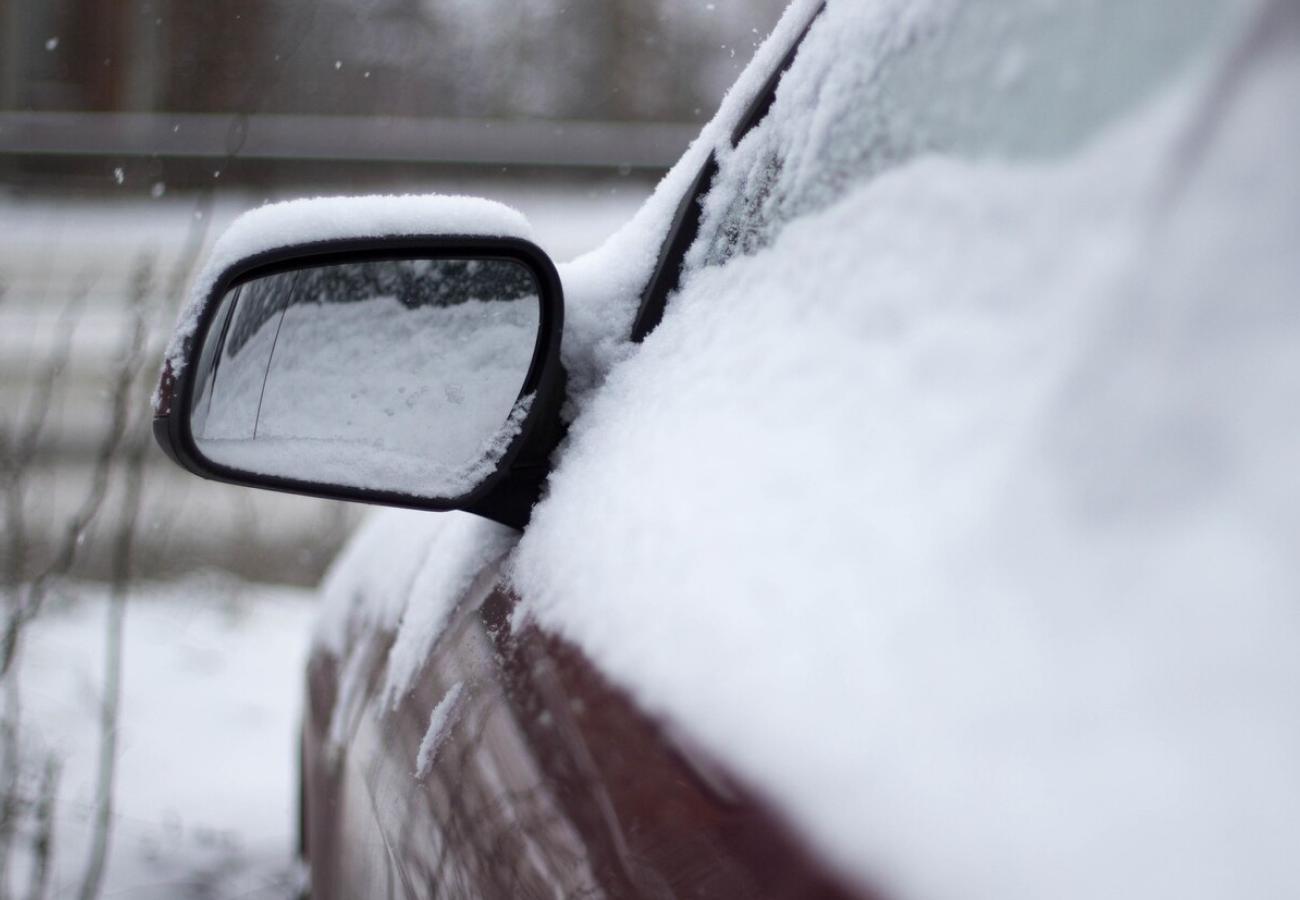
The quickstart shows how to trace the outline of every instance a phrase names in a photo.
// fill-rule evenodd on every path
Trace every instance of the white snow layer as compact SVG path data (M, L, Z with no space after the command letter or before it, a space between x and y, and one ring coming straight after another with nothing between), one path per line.
M1296 29L1277 29L1272 48L1214 75L1192 71L1174 92L1063 161L1015 164L920 155L788 225L751 255L693 271L657 331L639 348L623 340L679 198L815 4L797 3L712 123L635 219L603 248L562 269L568 303L564 356L574 385L571 439L511 567L529 613L576 643L649 709L688 733L789 817L825 859L896 898L1290 898L1300 894L1300 517L1300 306L1300 174L1290 149L1300 145ZM514 540L508 530L466 517L387 513L376 517L333 572L319 640L341 657L351 637L375 628L398 632L385 697L400 703L457 598ZM854 14L880 31L874 46L906 45L930 11L953 3L831 3L821 45ZM369 662L348 658L338 722L354 714L357 691L346 679ZM998 70L1013 84L1030 57L1011 55ZM791 96L854 85L797 82ZM812 121L804 138L811 145L835 122Z
M296 830L295 790L307 639L316 604L309 592L202 576L176 583L135 585L125 619L124 662L112 839L103 896L150 900L172 900L179 896L282 898L295 895L288 883ZM100 585L68 584L31 625L19 675L32 701L24 710L24 750L53 753L61 765L49 897L72 897L81 881L90 839L95 789L108 589Z
M389 660L386 695L393 702L400 702L445 623L447 614L480 570L512 548L518 533L494 523L461 514L428 515L401 510L377 510L336 562L324 584L325 603L315 642L344 661L344 674L363 672L368 662L356 653L365 634L396 631L410 608L412 624L402 627L401 650ZM564 360L572 415L615 363L629 353L627 338L640 293L651 275L681 197L713 150L728 144L730 134L772 70L818 6L818 0L795 0L724 100L718 113L632 219L598 249L559 267L565 294ZM342 740L360 697L360 684L345 684L335 716L335 739ZM214 279L221 267L210 265Z
M182 307L164 358L178 374L185 366L185 343L193 334L211 289L220 275L242 259L277 248L335 239L434 235L488 237L510 237L533 241L533 230L524 216L504 204L480 198L439 195L406 195L309 198L270 204L250 211L237 218L216 242L209 258L192 285L189 300Z
M432 514L402 510L384 510L367 521L337 561L326 580L322 607L314 642L344 662L330 736L336 745L343 745L364 701L365 677L373 660L365 653L376 648L362 639L375 633L396 635L387 660L384 701L395 707L404 698L456 604L482 572L514 546L518 532L503 525L463 513Z
M416 759L416 778L422 780L427 776L451 725L455 723L459 710L460 702L464 689L464 682L457 682L448 691L431 712L429 725L418 749Z
M819 5L819 0L794 0L773 31L725 97L716 116L704 128L633 218L598 248L559 268L565 296L565 322L562 355L568 378L569 418L574 417L611 368L632 350L627 340L641 295L652 275L682 197L713 152L728 148L731 134L780 60Z
M1300 897L1300 513L1300 179L1300 62L1294 29L1281 31L1271 47L1213 77L1193 71L1176 92L1063 162L1014 165L923 156L879 176L818 213L790 222L770 246L721 267L696 270L644 346L627 349L582 413L514 560L514 580L534 617L576 642L647 707L690 733L790 817L824 856L895 898Z

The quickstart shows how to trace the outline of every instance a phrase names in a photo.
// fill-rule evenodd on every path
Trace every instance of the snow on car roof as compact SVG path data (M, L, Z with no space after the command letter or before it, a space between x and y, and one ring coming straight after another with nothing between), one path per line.
M576 643L647 709L684 730L782 812L840 870L900 898L1288 897L1300 889L1300 609L1300 529L1299 306L1300 173L1289 150L1300 145L1296 6L1260 3L1286 25L1255 30L1260 45L1218 56L1066 158L1015 163L923 153L787 225L766 245L721 267L695 263L657 330L639 347L622 340L682 189L739 115L734 100L624 233L562 273L572 308L565 355L579 386L571 437L510 566L524 613ZM499 527L462 516L380 515L332 576L321 639L341 654L349 628L392 627L404 648L389 661L389 696L401 696L449 605L509 539ZM904 41L936 4L832 2L787 80L851 77L833 64L837 30ZM781 23L787 43L812 6L805 3ZM737 98L762 80L761 64L748 72Z

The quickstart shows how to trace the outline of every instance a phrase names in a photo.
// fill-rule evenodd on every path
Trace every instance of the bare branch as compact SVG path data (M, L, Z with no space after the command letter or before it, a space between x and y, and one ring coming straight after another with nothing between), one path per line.
M47 897L54 843L54 808L60 773L60 764L51 756L46 759L39 785L34 813L31 846L32 859L27 896L28 900L43 900Z
M85 300L92 285L92 281L83 279L65 304L56 326L54 345L46 358L44 369L35 381L33 393L27 407L26 414L16 434L12 454L13 464L19 472L24 471L36 454L48 420L53 394L71 359L72 337L83 310Z
M112 470L120 455L132 414L135 397L133 388L142 366L148 328L145 313L145 302L149 294L153 271L153 258L145 257L138 262L133 276L129 301L132 308L131 333L126 343L112 393L109 424L99 446L93 467L91 485L81 505L65 525L63 537L49 565L26 584L25 596L21 598L12 624L6 623L6 631L15 626L19 628L38 613L51 583L68 572L75 562L86 531L102 506L109 487ZM0 641L0 678L8 671L13 659L7 633Z
M23 619L23 609L30 603L21 593L31 555L25 509L29 468L38 450L55 390L70 360L72 337L91 283L90 279L83 279L61 313L56 328L54 345L35 384L25 417L12 435L6 423L0 422L0 488L3 492L5 532L7 536L4 571L0 573L7 588L3 630L0 634L0 676L7 672L16 653Z
M123 461L124 495L121 521L115 536L112 559L111 588L105 643L104 689L100 712L95 808L90 853L79 891L80 900L93 900L99 895L112 837L112 822L115 804L116 760L122 677L122 643L143 484L143 474L148 433L138 412L144 409L143 403L131 403L136 397L135 387L142 368L146 326L146 302L149 291L151 267L146 263L137 273L130 299L135 327L129 351L122 359L114 400L114 413L120 434L115 444Z
M0 897L8 897L9 859L14 842L21 813L21 766L19 736L19 722L21 714L21 699L16 672L3 682L3 709L0 713L0 798Z

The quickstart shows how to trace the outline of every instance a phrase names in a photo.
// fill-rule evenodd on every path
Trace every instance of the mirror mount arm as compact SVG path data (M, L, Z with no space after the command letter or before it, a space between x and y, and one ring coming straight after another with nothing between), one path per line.
M555 413L540 420L527 436L525 445L506 476L482 497L464 504L462 510L522 531L530 520L533 508L540 498L552 468L550 456L567 435L567 428L556 408ZM562 365L556 365L554 376L554 383L547 393L553 397L564 398L566 389L567 377Z
M501 489L493 491L481 500L464 506L463 511L497 522L522 532L531 518L532 508L540 497L544 483L550 472L549 464L515 467Z

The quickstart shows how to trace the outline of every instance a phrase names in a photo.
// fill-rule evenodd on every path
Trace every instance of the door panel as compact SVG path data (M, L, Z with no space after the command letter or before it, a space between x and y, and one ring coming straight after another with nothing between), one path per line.
M313 658L310 672L311 718L304 738L308 841L316 900L368 897L418 898L699 897L831 898L868 896L836 884L805 853L768 810L749 798L710 763L636 710L625 694L607 683L573 647L531 625L511 631L513 595L483 579L452 617L411 693L390 710L382 704L383 664L375 663L366 700L347 748L333 751L328 743L329 714L337 688L337 662L322 653ZM391 635L375 636L370 658L383 661Z

